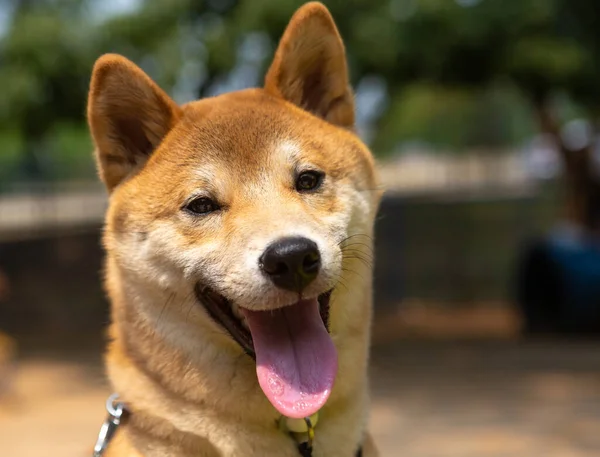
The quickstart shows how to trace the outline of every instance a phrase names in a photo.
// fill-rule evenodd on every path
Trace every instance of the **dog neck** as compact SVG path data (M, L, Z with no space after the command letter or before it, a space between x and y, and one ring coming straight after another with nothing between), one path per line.
M109 258L108 267L114 280L109 286L112 305L111 341L106 360L110 381L131 412L127 434L131 445L147 457L165 454L158 449L169 449L169 455L179 456L192 455L246 455L249 446L259 455L298 456L297 448L289 436L277 427L279 414L266 399L257 382L255 362L227 335L207 318L190 292L168 292L155 286L141 283L128 272L121 271ZM335 342L344 341L343 351L339 351L339 368L337 381L329 400L322 412L315 444L319 449L331 448L331 452L323 455L353 455L365 429L368 400L366 376L371 307L370 299L371 291L369 282L357 293L353 287L353 294L338 290L332 299L332 337ZM169 311L176 306L190 312L186 313ZM327 437L345 437L347 444ZM340 453L340 447L348 446L348 452Z

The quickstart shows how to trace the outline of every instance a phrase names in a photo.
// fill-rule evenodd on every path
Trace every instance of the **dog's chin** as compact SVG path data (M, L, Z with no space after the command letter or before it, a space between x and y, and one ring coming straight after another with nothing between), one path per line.
M197 283L195 287L195 294L198 301L205 309L212 319L226 331L240 346L250 357L255 358L254 342L245 317L239 305L227 299L210 287ZM333 290L332 289L323 293L318 296L319 313L325 327L329 332L330 298Z

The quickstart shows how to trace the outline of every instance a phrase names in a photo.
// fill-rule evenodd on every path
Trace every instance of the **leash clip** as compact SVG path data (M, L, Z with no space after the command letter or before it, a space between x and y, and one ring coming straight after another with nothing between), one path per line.
M108 417L102 425L94 448L93 457L101 457L104 453L113 437L116 430L121 423L121 421L124 411L124 407L123 403L117 401L118 399L118 394L114 393L106 400L106 409L108 413Z

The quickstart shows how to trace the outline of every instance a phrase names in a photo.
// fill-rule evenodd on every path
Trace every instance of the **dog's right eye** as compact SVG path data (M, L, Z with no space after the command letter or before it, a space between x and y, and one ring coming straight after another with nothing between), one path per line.
M209 198L205 197L200 197L191 201L185 205L184 209L191 213L196 214L205 214L213 212L219 210L220 208L218 204Z

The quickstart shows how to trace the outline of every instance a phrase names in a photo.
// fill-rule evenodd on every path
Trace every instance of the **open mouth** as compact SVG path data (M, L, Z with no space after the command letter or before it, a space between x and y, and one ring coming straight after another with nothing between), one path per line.
M253 311L237 306L210 288L198 284L195 289L197 298L213 319L223 327L248 355L255 359L259 384L267 398L280 413L288 417L303 418L311 415L320 409L329 397L337 370L337 353L328 331L331 290L314 299L301 299L297 302L277 309L265 311Z
M242 348L248 355L255 359L256 357L252 336L245 317L238 306L232 303L224 297L208 287L197 284L195 289L196 297L205 308L214 321L220 324ZM318 296L319 313L326 329L329 331L329 322L330 300L332 289ZM278 310L264 312L280 312Z

